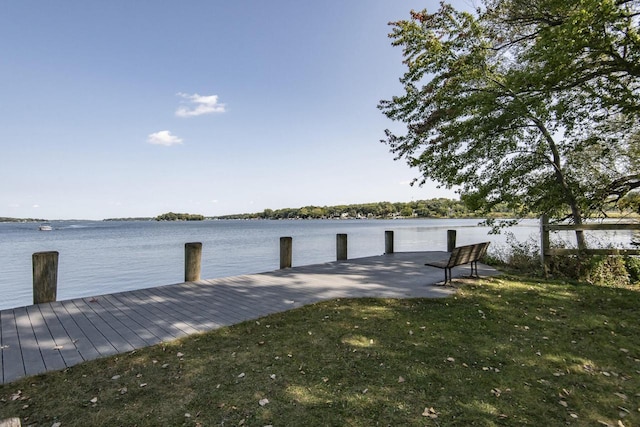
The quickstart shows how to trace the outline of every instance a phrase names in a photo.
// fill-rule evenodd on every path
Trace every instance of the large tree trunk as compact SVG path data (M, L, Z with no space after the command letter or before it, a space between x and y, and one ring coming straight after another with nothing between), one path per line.
M552 158L550 162L554 169L556 179L564 193L566 201L570 208L573 220L576 225L583 225L583 213L580 208L573 192L567 181L562 167L561 156L554 139L541 121L534 118L534 121L546 140L552 153ZM575 232L578 249L587 249L586 241L583 230L576 230Z

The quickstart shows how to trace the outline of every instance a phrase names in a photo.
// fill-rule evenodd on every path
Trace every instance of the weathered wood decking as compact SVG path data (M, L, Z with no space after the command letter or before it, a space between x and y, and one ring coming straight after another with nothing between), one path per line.
M413 297L443 297L455 292L452 287L432 286L442 280L441 272L438 268L424 266L424 262L449 256L446 252L412 252L386 255L301 267L264 273L185 283L10 309L0 311L1 383L8 383L23 377L66 368L85 361L126 352L196 333L210 330L327 299L358 297L406 298ZM496 274L494 269L480 265L480 274L487 275ZM461 267L454 269L454 275L468 275L468 268Z

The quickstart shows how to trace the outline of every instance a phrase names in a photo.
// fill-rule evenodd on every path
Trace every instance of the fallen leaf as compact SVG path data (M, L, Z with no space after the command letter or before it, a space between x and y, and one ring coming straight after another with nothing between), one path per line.
M264 406L268 404L269 402L269 400L265 398L264 398L260 400L259 403L260 406Z
M119 375L115 375L110 379L115 380L117 380L121 378L121 376Z
M432 407L428 408L425 408L422 414L422 416L434 419L438 417L438 412L437 414L436 410Z
M94 397L89 401L94 404L97 403L98 399L97 397Z
M243 378L245 377L245 373L243 372L244 373L240 373L237 377L239 378Z
M180 352L179 352L175 355L179 358L180 358L184 356L184 354Z
M274 380L276 379L276 375L275 374L271 374L270 377L273 381Z
M52 424L51 427L61 427L62 423L60 422L56 422Z
M126 394L128 391L127 387L124 387L119 390L119 391L121 395Z
M185 413L184 416L186 418L191 418L191 414L189 413Z
M405 377L404 379L401 375L398 379L398 383L404 383L405 381Z
M147 383L141 383L140 385L141 389L142 387L146 387L147 385Z
M453 363L454 361L455 363L455 359L452 357L448 357L446 360L449 362Z

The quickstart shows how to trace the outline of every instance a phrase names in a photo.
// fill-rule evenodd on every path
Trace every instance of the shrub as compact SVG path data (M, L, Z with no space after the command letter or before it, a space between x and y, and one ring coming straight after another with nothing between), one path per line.
M578 273L576 279L594 284L608 286L624 286L630 283L629 277L623 257L619 256L582 256L579 265Z
M536 275L541 273L540 251L538 242L532 237L523 242L519 241L515 238L514 233L506 233L506 246L494 246L485 260L488 264L503 266L516 271L526 273L530 275Z
M573 255L569 256L553 256L549 262L549 273L555 277L581 281L593 284L607 286L624 286L640 282L640 258L628 256L611 256L599 255L595 256L581 255ZM542 271L540 260L540 248L538 242L532 237L523 242L517 240L512 233L507 233L507 245L495 247L484 261L490 264L502 266L508 269L530 275L539 275ZM551 244L555 248L562 248L570 246L566 241L556 240ZM591 246L605 247L601 242L591 242Z
M632 284L640 284L640 257L635 256L628 256L624 258L624 262L626 270L629 275L629 279Z

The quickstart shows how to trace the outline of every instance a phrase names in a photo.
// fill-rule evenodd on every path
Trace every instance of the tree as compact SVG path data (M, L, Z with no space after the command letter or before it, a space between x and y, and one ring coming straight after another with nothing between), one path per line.
M435 14L412 11L410 19L391 23L393 46L402 46L407 70L400 80L404 87L404 94L380 102L379 107L389 118L406 124L406 131L400 135L387 130L385 142L398 159L404 159L421 172L420 185L431 179L449 187L459 186L462 199L471 210L489 211L498 204L504 203L519 216L534 213L567 218L578 224L602 211L605 205L616 202L639 186L637 141L632 140L640 128L640 72L638 21L639 0L487 0L485 7L473 13L461 12L444 3ZM587 247L582 232L576 232L579 248Z

